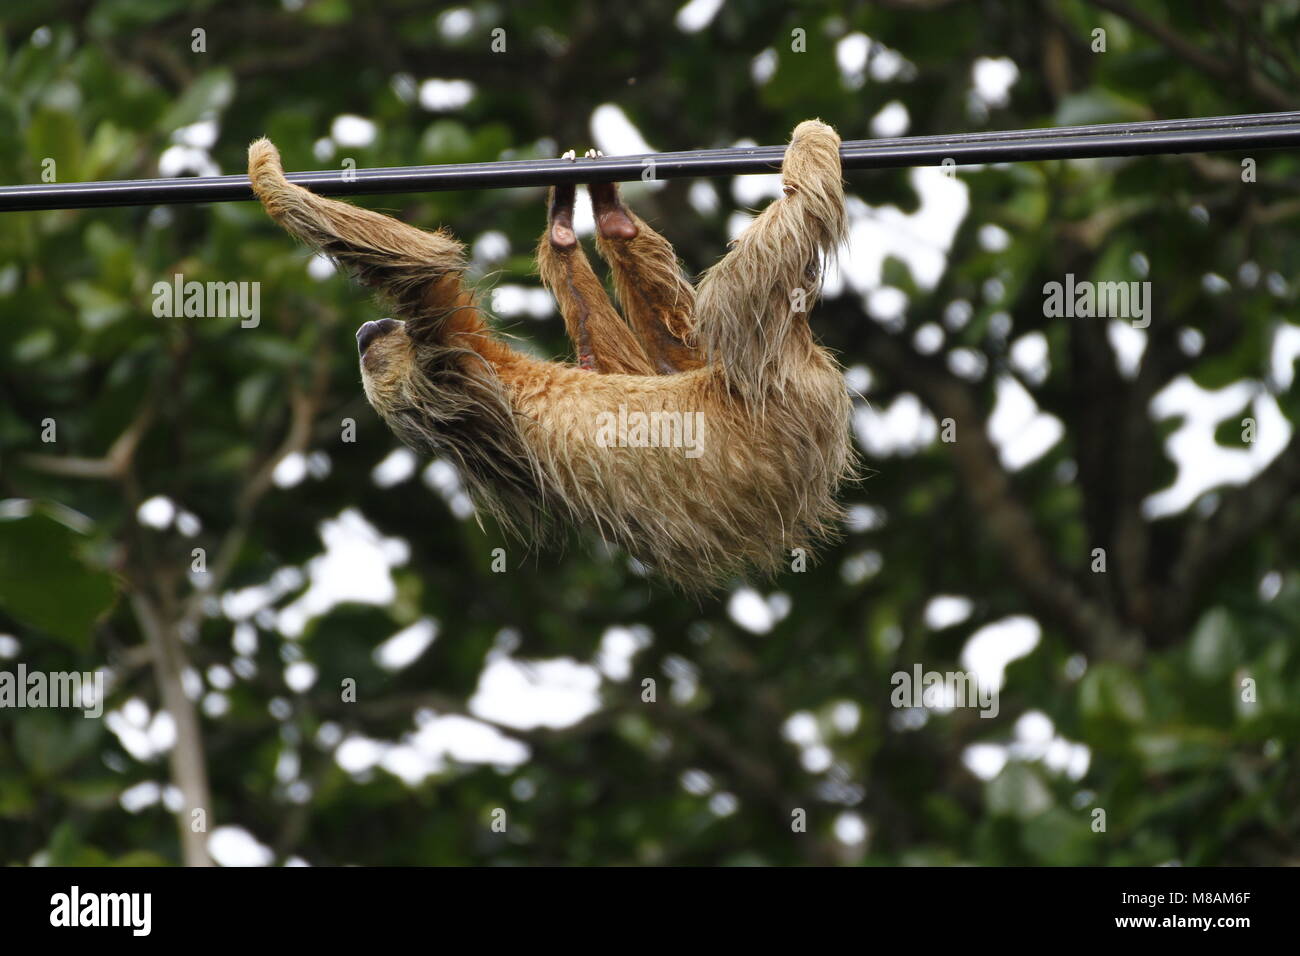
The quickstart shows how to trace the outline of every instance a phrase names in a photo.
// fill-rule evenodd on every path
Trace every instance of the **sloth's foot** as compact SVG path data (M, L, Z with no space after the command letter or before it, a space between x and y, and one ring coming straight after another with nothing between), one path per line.
M617 183L589 183L588 189L592 202L594 216L600 236L607 239L631 239L636 237L638 230L630 215L620 200ZM592 149L587 151L586 158L598 158L604 155L600 151Z

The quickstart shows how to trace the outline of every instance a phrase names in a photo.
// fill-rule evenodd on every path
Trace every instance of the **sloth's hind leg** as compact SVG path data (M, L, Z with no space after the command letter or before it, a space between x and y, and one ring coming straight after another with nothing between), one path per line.
M597 226L597 249L611 266L617 298L658 374L668 374L698 368L704 364L696 349L688 344L692 327L695 296L694 289L683 275L671 243L622 204L615 182L588 185Z
M554 294L563 317L568 334L574 345L580 366L596 372L653 375L652 366L626 324L612 305L601 282L592 269L574 232L572 221L575 187L570 184L552 187L548 201L548 226L539 244L537 256L540 275L544 285Z

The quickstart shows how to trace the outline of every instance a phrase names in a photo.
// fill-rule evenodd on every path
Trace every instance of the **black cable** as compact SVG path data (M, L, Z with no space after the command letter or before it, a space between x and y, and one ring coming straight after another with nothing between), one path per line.
M848 170L951 164L962 165L1054 159L1269 149L1300 145L1300 111L1278 113L929 136L843 142L841 149L842 166ZM638 180L653 164L653 179L771 172L779 169L785 146L767 146L701 150L579 160L545 159L354 170L347 179L341 170L288 173L288 180L323 195L352 195L517 187ZM246 175L0 187L0 211L82 208L249 200L254 198Z

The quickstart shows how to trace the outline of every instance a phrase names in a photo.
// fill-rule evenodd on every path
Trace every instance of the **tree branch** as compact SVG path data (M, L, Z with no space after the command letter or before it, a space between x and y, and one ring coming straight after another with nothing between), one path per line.
M1028 507L1017 497L986 430L985 419L968 385L933 359L915 352L904 341L868 320L846 299L821 304L822 316L839 308L838 322L856 324L865 340L864 354L908 388L914 389L935 415L959 423L958 439L950 446L969 500L1020 587L1036 608L1065 629L1094 656L1133 661L1140 653L1141 642L1135 633L1107 609L1086 596L1059 565L1038 532Z
M1265 102L1279 110L1296 110L1296 99L1248 66L1243 71L1233 64L1222 60L1197 46L1164 24L1118 0L1090 0L1092 5L1108 11L1136 26L1164 45L1169 51L1201 71L1223 80L1231 81L1243 79L1248 90Z

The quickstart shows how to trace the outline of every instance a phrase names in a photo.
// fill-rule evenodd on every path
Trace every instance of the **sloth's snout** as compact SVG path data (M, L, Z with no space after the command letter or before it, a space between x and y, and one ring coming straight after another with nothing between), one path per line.
M359 328L356 334L359 354L364 355L367 349L372 342L396 329L402 323L390 318L386 318L378 321L367 321Z

